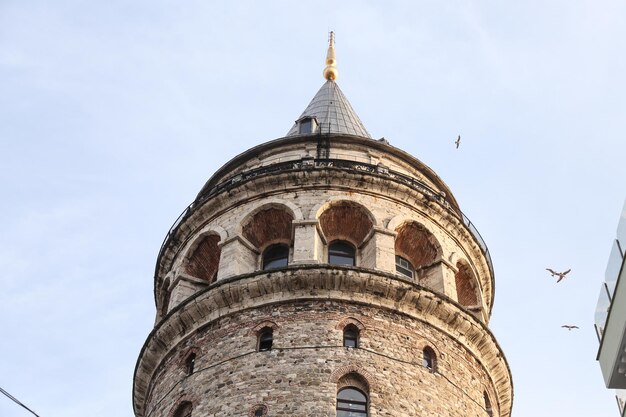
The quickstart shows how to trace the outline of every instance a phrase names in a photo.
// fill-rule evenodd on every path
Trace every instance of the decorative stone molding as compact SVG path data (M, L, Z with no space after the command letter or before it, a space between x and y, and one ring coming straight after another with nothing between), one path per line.
M219 247L223 247L235 241L240 243L248 249L258 254L260 253L254 245L250 242L243 236L239 235L235 235L219 243Z
M170 410L167 417L178 417L176 415L180 408L187 403L191 405L192 410L196 408L198 402L196 397L185 393L181 393L173 402L174 406ZM185 415L181 417L186 417Z
M366 329L362 322L355 318L351 317L347 317L338 322L338 323L335 329L342 330L347 326L351 324L355 326L359 331L361 335Z
M427 340L419 340L417 344L418 350L422 351L427 347L431 348L435 353L437 359L441 359L445 358L445 354L442 353L439 349L436 344L431 341Z
M279 326L273 321L269 320L263 320L256 325L251 329L250 330L248 334L252 336L258 336L261 331L266 328L269 328L275 331L277 330Z
M337 390L347 386L355 386L367 393L371 390L376 390L376 382L372 375L367 372L360 364L352 363L340 367L334 370L329 377L329 381L337 385ZM345 378L353 375L350 374L354 374L358 376L357 378Z
M269 408L267 404L265 403L259 403L251 407L249 412L248 413L248 417L267 417L269 412Z

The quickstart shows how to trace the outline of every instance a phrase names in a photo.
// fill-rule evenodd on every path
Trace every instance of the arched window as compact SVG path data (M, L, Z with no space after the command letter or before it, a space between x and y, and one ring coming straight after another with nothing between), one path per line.
M356 251L353 245L346 241L336 240L338 241L331 242L329 246L329 250L328 263L332 265L342 265L355 266L355 257Z
M406 259L398 255L395 256L396 272L413 279L415 271L411 263Z
M357 327L353 324L349 324L344 328L343 335L343 347L357 348L358 346L359 331Z
M265 270L273 269L283 267L288 265L289 253L289 246L286 244L275 244L270 246L264 251L263 256L262 268Z
M273 330L266 327L260 332L258 342L258 351L270 351L272 347L273 339Z
M337 396L337 417L368 417L368 400L366 395L361 391L352 387L347 387L338 391Z
M185 401L179 405L176 410L172 416L173 417L191 417L192 415L192 403L188 401Z
M432 372L436 372L436 357L435 353L433 349L427 346L423 350L423 366L427 368Z
M185 362L185 364L187 375L189 375L193 374L195 366L196 354L194 353L190 353L192 354L189 354Z
M493 417L493 413L491 403L489 399L489 397L486 391L484 393L484 397L485 409L489 417Z
M249 413L248 412L248 416L255 417L267 417L268 413L268 407L264 404L258 404L254 406L253 406Z

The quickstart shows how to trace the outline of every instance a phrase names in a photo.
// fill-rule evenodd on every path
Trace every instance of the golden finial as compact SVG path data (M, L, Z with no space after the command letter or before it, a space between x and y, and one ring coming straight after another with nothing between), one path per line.
M334 32L331 30L329 38L329 45L326 60L326 66L323 72L324 78L328 80L336 80L338 76L338 71L336 67L335 51L334 46Z

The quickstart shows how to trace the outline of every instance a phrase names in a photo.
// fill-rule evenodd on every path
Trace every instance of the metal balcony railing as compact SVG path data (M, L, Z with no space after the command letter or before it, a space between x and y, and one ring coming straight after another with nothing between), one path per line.
M385 177L392 181L401 183L420 192L428 199L439 204L463 222L480 247L486 258L492 277L494 277L493 265L488 248L482 237L472 222L457 208L450 204L443 192L439 192L431 188L426 184L411 176L392 170L381 164L376 165L358 161L341 159L315 159L311 157L306 157L299 160L285 161L248 170L232 176L201 192L198 196L179 216L169 230L161 246L158 257L160 259L165 249L183 221L205 202L218 194L233 188L257 177L275 173L292 171L334 169L346 170L367 173Z

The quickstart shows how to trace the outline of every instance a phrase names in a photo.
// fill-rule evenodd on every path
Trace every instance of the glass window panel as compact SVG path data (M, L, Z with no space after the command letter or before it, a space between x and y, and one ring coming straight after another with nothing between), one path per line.
M283 258L281 259L277 259L265 262L264 267L263 269L266 270L278 268L283 267L288 265L288 260L287 258Z
M345 410L354 411L362 411L362 412L366 411L366 404L362 403L352 403L345 401L340 400L337 404L340 404L339 408L341 408Z
M620 249L618 245L618 241L616 239L613 243L606 269L605 274L605 279L610 291L610 295L612 298L615 288L623 261Z
M337 413L337 417L362 417L367 416L367 412L365 411L354 411L338 410Z
M348 347L357 348L358 332L356 329L352 328L348 328L344 330L344 334L343 335L344 339L343 343L344 347Z
M603 282L599 295L595 313L594 318L596 330L599 339L601 339L603 334L605 324L608 317L608 313L611 303L608 293L607 285Z
M396 256L395 258L396 262L396 272L397 272L410 278L413 278L414 274L414 269L410 262L404 258L397 255Z
M342 241L335 241L330 244L329 249L329 264L334 265L340 265L355 266L355 248L350 244L346 242Z
M360 391L354 388L345 388L338 392L337 398L341 400L348 400L355 401L366 402L367 400L366 396Z
M622 251L626 251L626 203L625 203L621 214L617 229L617 238L621 247Z
M343 265L354 266L354 258L345 256L333 255L331 254L329 258L329 263L333 265Z
M289 253L289 249L288 245L284 244L277 244L273 245L266 249L263 255L263 269L265 270L283 267L288 265Z

